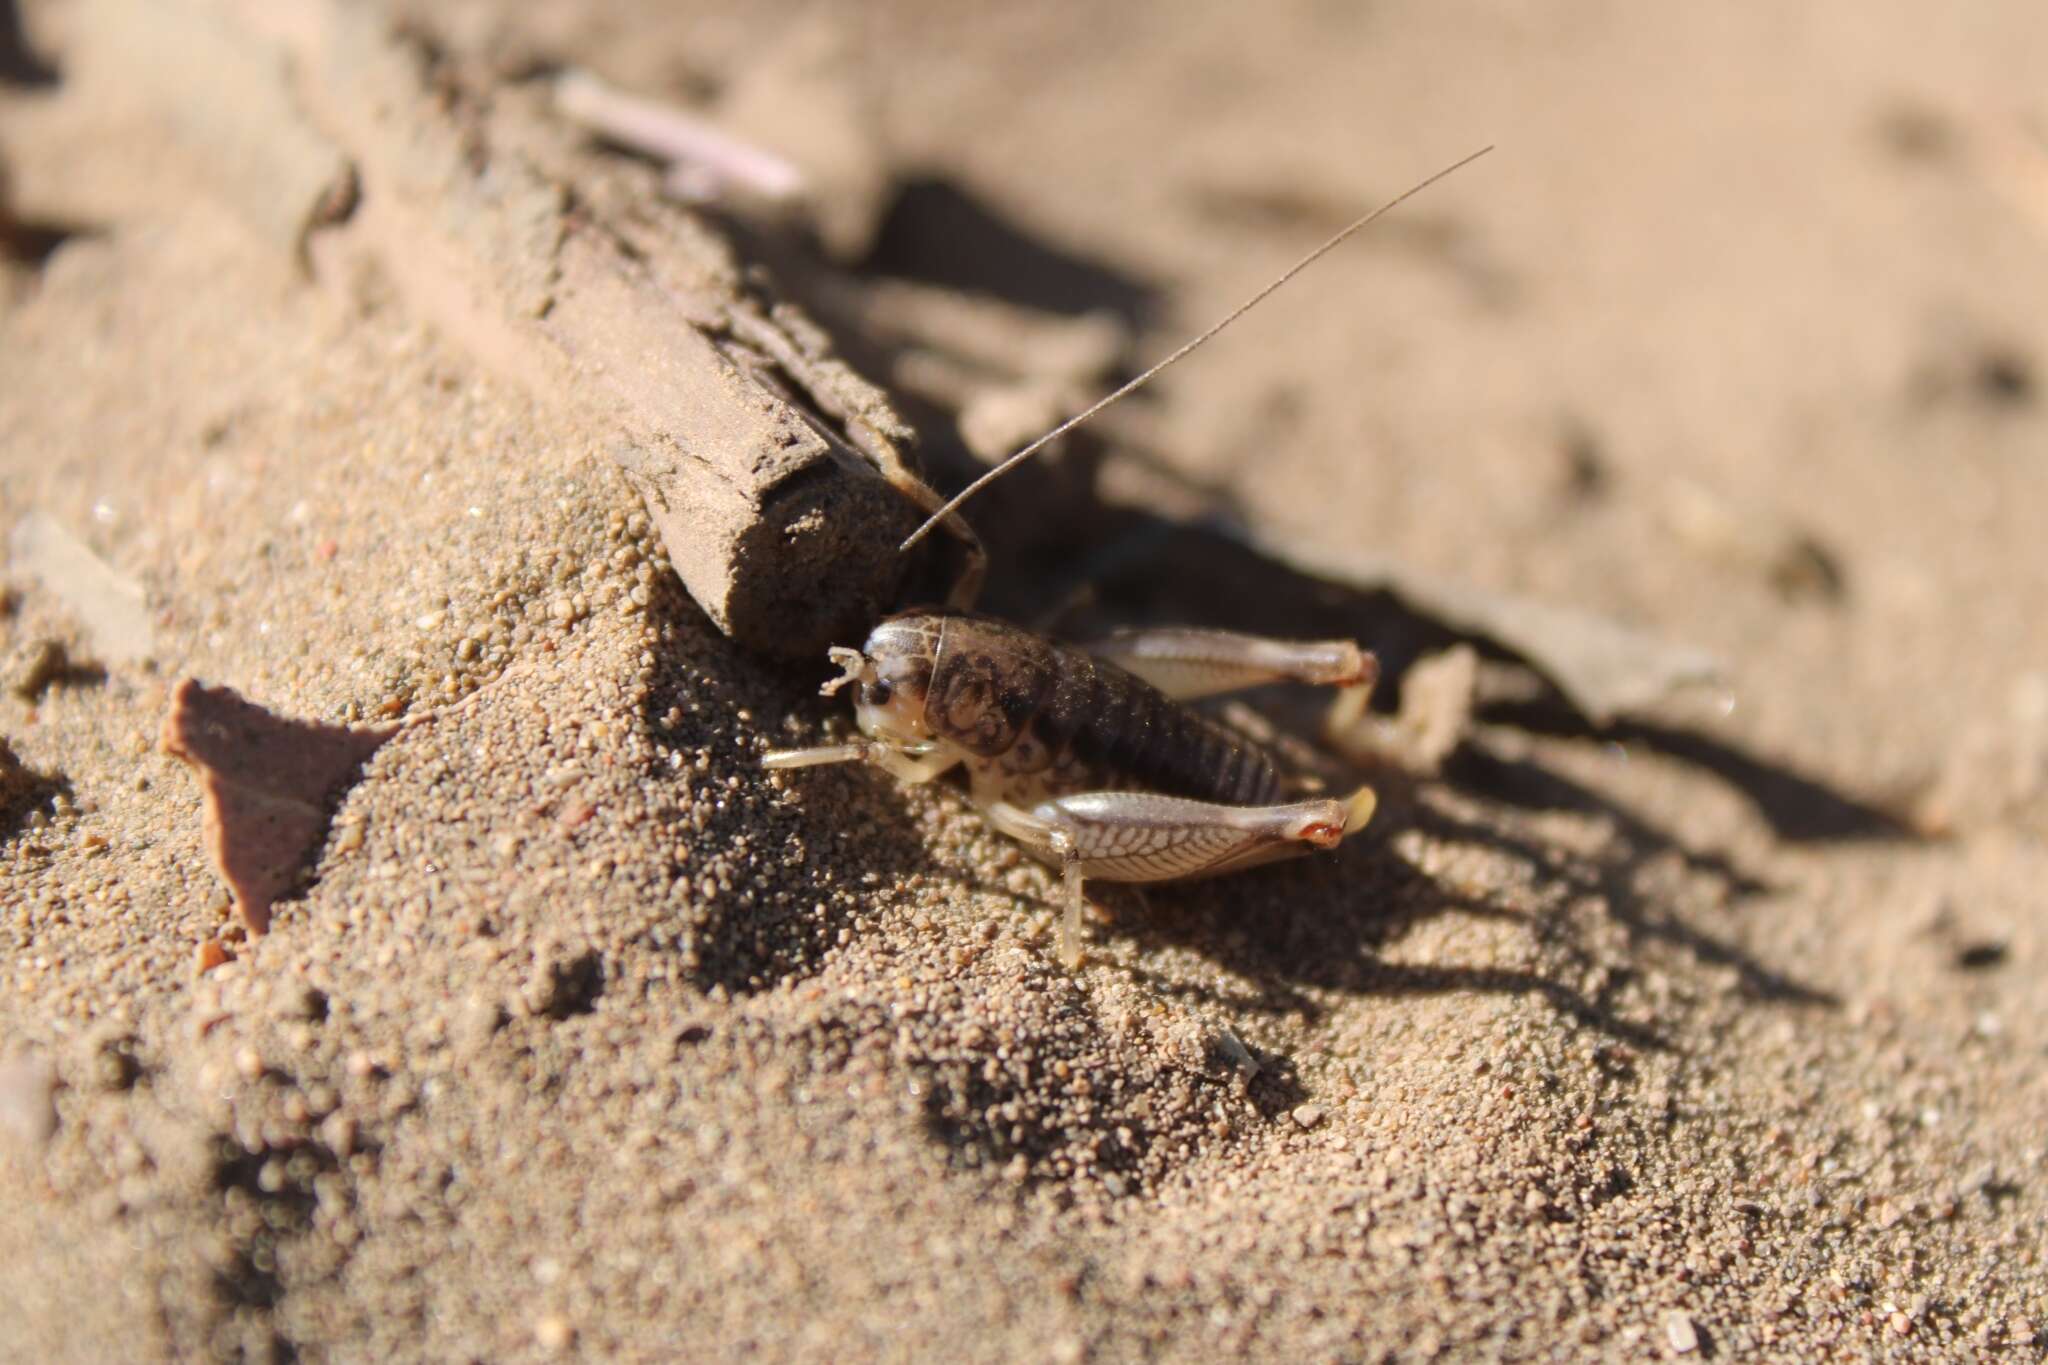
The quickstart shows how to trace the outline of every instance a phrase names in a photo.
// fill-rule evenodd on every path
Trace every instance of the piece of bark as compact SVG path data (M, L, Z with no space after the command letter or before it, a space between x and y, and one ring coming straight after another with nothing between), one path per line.
M208 688L189 678L176 686L161 735L162 748L197 769L203 796L203 836L207 853L230 890L241 919L252 935L266 933L273 901L296 886L310 856L323 840L329 820L328 800L399 727L339 727L281 717L225 688Z
M154 101L202 166L252 143L256 167L283 160L292 202L275 210L235 189L225 196L269 236L306 219L305 190L323 179L306 168L349 166L352 212L314 212L305 251L315 277L346 290L364 256L395 284L403 308L433 325L493 376L525 389L547 410L593 432L643 495L682 582L718 627L751 650L817 659L829 644L855 642L898 598L912 572L938 578L947 554L900 556L894 548L923 517L898 489L923 497L905 453L910 433L881 396L824 355L790 314L760 304L720 239L682 210L659 203L650 169L587 154L535 86L466 90L459 58L439 61L395 31L382 7L331 0L177 0L178 24L231 31L232 61L285 72L292 113L286 134L222 119L202 73L167 77L147 70L147 52L107 27L155 0L93 0L80 43L105 41L105 69L130 68L141 99ZM606 194L609 181L638 174L645 192ZM318 151L305 150L297 129L309 130Z
M294 7L318 20L299 63L301 93L314 117L357 163L364 203L343 232L360 235L399 284L404 298L492 368L613 437L606 448L640 490L683 584L719 627L749 649L816 660L829 644L855 642L896 599L909 566L894 548L921 517L880 472L903 473L907 431L879 393L818 355L819 346L745 296L725 245L679 210L643 205L630 225L600 220L604 166L575 162L580 210L546 163L566 134L537 90L526 104L500 90L491 101L450 101L425 86L418 56L355 6L304 0Z

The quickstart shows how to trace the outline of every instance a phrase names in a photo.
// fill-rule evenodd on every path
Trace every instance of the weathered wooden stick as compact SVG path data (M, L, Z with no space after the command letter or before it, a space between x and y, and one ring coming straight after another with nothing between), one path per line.
M568 156L561 126L539 100L496 89L491 100L450 99L445 71L430 85L424 54L396 35L381 7L326 0L92 0L80 38L134 67L135 86L165 104L202 156L215 154L224 118L268 183L292 189L293 203L280 205L229 180L223 197L264 237L297 250L302 231L339 215L315 212L341 164L356 192L346 217L306 245L317 275L323 251L370 250L399 287L406 307L434 324L486 369L590 427L643 495L681 580L715 623L747 648L817 659L829 643L854 641L895 600L912 563L893 549L921 516L903 493L932 503L906 461L907 430L882 395L829 357L814 329L752 300L722 242L678 208L643 198L630 225L613 224L548 168ZM172 81L148 70L152 53L123 34L130 18L157 31L206 34L204 48L241 68L237 82L209 82L202 71ZM211 105L215 83L243 88L258 67L292 117L249 124Z

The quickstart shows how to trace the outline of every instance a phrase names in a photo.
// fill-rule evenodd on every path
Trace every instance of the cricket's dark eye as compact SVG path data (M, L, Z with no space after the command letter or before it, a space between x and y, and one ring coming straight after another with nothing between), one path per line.
M886 681L877 681L866 686L864 700L869 704L876 706L888 706L892 696L892 686Z

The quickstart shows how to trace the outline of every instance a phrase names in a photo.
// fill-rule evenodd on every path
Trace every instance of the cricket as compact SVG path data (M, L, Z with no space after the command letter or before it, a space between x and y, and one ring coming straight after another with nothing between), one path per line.
M767 753L762 764L773 771L861 761L907 784L922 784L964 768L969 799L991 826L1061 873L1063 902L1057 954L1070 971L1081 966L1085 882L1160 883L1216 876L1336 846L1368 824L1377 800L1369 785L1341 798L1317 794L1313 781L1290 775L1267 748L1186 703L1280 681L1335 688L1324 732L1340 735L1361 720L1380 670L1375 656L1350 640L1287 640L1191 627L1132 630L1077 647L971 612L978 562L942 608L913 608L880 621L858 649L833 646L828 655L841 672L820 689L825 696L851 690L858 741ZM905 488L931 515L900 547L905 553L941 524L959 529L959 510L985 487L1200 348L1320 258L1408 199L1493 150L1489 146L1456 161L1347 225L1280 273L1229 314L1123 385L1008 456L942 505L927 487Z

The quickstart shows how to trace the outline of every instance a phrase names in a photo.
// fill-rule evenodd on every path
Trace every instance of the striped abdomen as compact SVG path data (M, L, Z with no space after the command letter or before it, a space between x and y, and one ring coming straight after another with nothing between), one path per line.
M1281 800L1281 778L1265 751L1116 666L997 621L948 614L942 618L923 717L935 735L967 751L976 800L1020 803L1083 791L1134 790L1235 805L1266 805Z

